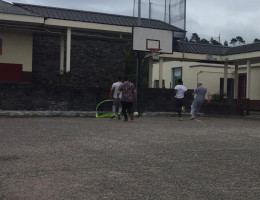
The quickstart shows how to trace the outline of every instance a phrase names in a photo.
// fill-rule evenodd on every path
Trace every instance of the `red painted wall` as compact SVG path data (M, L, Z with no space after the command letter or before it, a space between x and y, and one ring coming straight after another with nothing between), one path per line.
M23 68L22 64L16 64L0 63L0 82L22 82L23 80L23 75L22 68Z

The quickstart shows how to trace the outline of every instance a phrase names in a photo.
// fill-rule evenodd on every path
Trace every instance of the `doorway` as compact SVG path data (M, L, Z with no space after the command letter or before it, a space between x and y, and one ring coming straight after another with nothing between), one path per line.
M247 74L245 73L241 74L239 74L238 77L238 99L245 99L246 97L246 92L247 78Z
M230 101L234 99L234 79L232 78L228 78L227 81L227 99ZM224 92L224 78L220 78L220 94L223 94Z

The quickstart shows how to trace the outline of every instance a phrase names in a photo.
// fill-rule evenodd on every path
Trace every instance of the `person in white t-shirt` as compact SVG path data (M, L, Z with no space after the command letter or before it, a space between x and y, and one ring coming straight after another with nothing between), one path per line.
M178 85L176 85L174 89L175 93L174 99L175 109L178 114L179 119L177 120L182 121L181 115L183 104L184 95L187 93L187 89L184 85L183 87L183 83L182 79L178 79Z
M118 77L118 81L112 84L110 91L110 97L113 97L114 100L112 108L112 112L115 113L110 117L113 118L114 118L116 114L116 110L118 114L118 118L119 120L121 119L120 115L122 110L121 97L122 99L122 93L118 96L117 97L118 91L118 90L122 84L122 78L120 77Z

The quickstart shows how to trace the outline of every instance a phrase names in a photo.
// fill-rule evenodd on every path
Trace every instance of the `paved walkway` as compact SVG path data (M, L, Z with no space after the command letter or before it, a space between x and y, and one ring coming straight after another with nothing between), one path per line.
M253 200L260 199L260 155L260 130L259 120L240 118L226 118L202 117L197 120L190 120L184 116L183 121L177 121L177 117L142 117L127 122L115 119L101 119L77 117L0 117L0 199L65 200L84 200L88 199L95 200L107 199L116 200L140 199L159 200L197 200L220 199Z
M96 114L95 111L10 111L0 110L0 117L86 117L95 118ZM146 112L142 114L142 116L149 117L170 117L177 116L177 112ZM245 118L260 119L260 112L256 111L252 111L249 116L224 116L227 117L240 117ZM190 113L182 113L183 117L188 117ZM204 116L204 114L200 112L200 116Z

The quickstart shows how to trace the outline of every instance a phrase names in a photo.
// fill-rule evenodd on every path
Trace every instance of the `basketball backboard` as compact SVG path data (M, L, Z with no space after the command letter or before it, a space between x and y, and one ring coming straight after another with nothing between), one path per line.
M173 32L168 30L153 29L149 28L137 27L133 27L133 50L140 51L149 51L152 49L160 49L160 53L172 53L172 52Z

